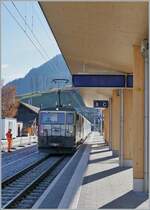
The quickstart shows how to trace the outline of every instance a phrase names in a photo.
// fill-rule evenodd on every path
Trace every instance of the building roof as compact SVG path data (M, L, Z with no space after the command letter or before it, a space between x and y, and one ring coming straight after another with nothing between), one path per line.
M42 10L53 33L61 51L72 74L125 74L133 72L134 66L133 45L141 45L141 41L144 39L148 39L148 1L129 1L127 2L123 1L117 2L119 1L79 1L39 1ZM80 88L82 96L86 106L92 106L95 99L99 99L99 97L104 100L109 97L112 93L111 89L90 88Z
M61 94L61 104L65 105L65 109L67 105L73 107L77 112L81 114L85 117L90 121L93 122L94 117L92 116L95 116L97 112L98 111L93 108L89 109L91 108L86 107L84 103L82 98L78 92L78 90L73 88L71 89L68 88L66 91L62 91ZM32 106L28 104L27 104L29 99L32 99L32 103L34 106L35 107L41 107L42 111L43 109L47 110L49 108L56 107L56 104L58 104L58 98L57 91L53 92L46 92L34 95L34 97L31 95L27 97L24 97L20 98L22 104L23 103L27 105L25 106Z
M37 113L39 112L40 108L29 104L25 103L21 101L20 100L20 104L28 108L34 112Z

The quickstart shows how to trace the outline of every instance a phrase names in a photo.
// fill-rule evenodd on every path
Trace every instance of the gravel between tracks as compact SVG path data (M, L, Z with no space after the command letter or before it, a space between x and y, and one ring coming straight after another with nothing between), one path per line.
M3 181L5 179L12 176L18 172L22 170L29 165L30 165L36 162L41 159L47 155L46 153L41 153L37 151L38 152L31 153L31 155L26 156L28 157L22 158L23 159L17 161L16 163L15 161L13 165L13 163L5 167L2 167L2 173L1 177Z
M2 206L3 206L13 198L22 190L30 183L34 180L49 166L57 159L59 158L57 157L50 157L39 165L34 168L27 173L16 180L14 181L3 189L2 190Z
M38 145L29 145L31 146L23 147L21 149L10 152L12 153L5 152L7 153L2 153L1 157L2 159L1 164L2 162L2 167L9 163L14 161L18 159L34 152L38 151L37 146Z
M64 159L55 169L52 173L45 178L42 182L37 185L35 189L26 195L26 197L22 200L15 206L14 207L18 209L23 209L32 208L32 207L34 204L42 194L47 188L53 180L66 164L70 158L71 157L68 157Z

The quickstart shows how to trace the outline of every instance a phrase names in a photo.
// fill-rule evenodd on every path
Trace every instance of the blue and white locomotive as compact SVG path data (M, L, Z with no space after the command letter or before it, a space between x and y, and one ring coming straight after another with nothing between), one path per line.
M41 149L47 149L55 153L56 152L60 153L63 152L69 152L74 151L77 145L84 141L91 131L91 123L84 117L81 114L77 113L75 109L71 107L56 107L54 108L44 109L40 110L39 114L38 125L38 148Z

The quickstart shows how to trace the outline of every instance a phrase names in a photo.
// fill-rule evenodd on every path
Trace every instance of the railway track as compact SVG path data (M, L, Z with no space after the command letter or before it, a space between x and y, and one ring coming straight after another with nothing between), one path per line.
M62 168L64 163L65 163L65 156L53 157L48 156L50 157L46 157L21 171L15 175L7 179L2 182L2 207L7 209L10 208L31 208L34 204L36 201L59 172Z
M49 154L48 152L43 153L36 151L38 152L33 152L29 155L23 156L25 157L19 158L19 157L14 161L9 162L8 164L2 165L2 173L1 177L2 181L3 181L13 176L24 169L27 168L35 163L35 164L39 162L38 161L42 160L50 155Z
M25 160L29 158L35 157L35 155L39 152L35 151L37 152L34 152L31 154L25 156L21 158L17 158L16 160L12 161L8 162L10 163L4 164L3 163L2 170L7 167L9 166L10 168L10 166L15 164L16 166L16 164Z
M34 152L37 152L38 150L36 145L31 146L27 147L14 151L13 152L8 154L9 153L2 154L2 165L5 165L10 163L11 162L16 160L17 159L21 158Z

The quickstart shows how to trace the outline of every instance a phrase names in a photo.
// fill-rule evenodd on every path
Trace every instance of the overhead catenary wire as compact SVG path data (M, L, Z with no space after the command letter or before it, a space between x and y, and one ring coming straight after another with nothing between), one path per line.
M74 90L72 93L70 91L69 93L71 97L73 97L76 102L79 106L81 110L81 112L85 114L86 116L85 112L86 114L85 107L81 106L80 102L78 101L74 94Z
M27 16L27 2L26 0L25 11L25 30L26 32L26 28Z
M30 29L30 27L26 22L26 25L32 34L35 39L36 40L43 50L45 54L46 55L48 60L49 60L49 56L46 51L45 49L40 42L33 31L31 27ZM20 16L23 20L25 23L25 18L23 16L20 12L18 8L16 7L15 3L11 0L12 3L15 8ZM57 68L54 64L54 69L57 70ZM48 63L47 63L50 68L51 68L50 64ZM33 16L33 13L32 14Z
M41 55L44 60L45 60L45 56L44 58L43 54L38 46L36 45L28 34L23 27L19 22L17 19L8 8L4 3L4 1L2 4L10 15L15 21L20 28L25 34L30 41L33 45L38 51L40 55Z
M86 117L86 113L88 113L88 117L91 118L93 114L93 117L98 114L95 112L92 113L92 112L86 110L86 108L82 106L81 105L73 93L74 93L73 91L72 95L69 91L69 94L72 96L79 106L81 110L81 113L84 113ZM89 115L90 115L90 116L89 117Z
M49 56L45 49L38 39L34 32L33 31L31 27L30 29L30 27L27 23L25 18L23 16L19 10L16 6L14 2L11 0L12 3L14 7L18 13L19 15L22 19L26 25L27 27L30 31L35 39L39 45L43 50L43 51L48 58L49 60Z
M32 27L32 33L33 31L33 24L34 20L33 11L33 2L31 6L32 6L32 24L31 29Z
M48 37L48 32L50 34L45 28L39 16L39 15L36 10L34 6L33 8L34 12L38 20L42 27L44 32L45 32L45 37L46 35L47 39L53 41L52 39L49 35ZM49 42L49 43L51 47L51 42ZM55 42L53 42L53 43L54 43Z
M25 30L21 24L13 14L10 10L4 3L4 1L2 4L10 15L15 21L20 28L24 33L32 44L37 50L41 56L44 60L44 61L47 60L47 58L45 58L45 56L41 50L39 46L37 46L29 35ZM51 66L48 61L47 64L51 69ZM48 59L49 60L49 57Z

